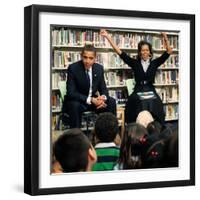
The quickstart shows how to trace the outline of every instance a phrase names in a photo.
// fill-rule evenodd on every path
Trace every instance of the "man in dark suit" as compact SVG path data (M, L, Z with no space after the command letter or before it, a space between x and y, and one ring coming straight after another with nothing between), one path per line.
M81 128L81 120L82 112L87 111L93 110L98 113L103 112L111 112L116 115L116 104L115 100L111 97L109 97L104 78L104 73L103 66L99 64L95 63L96 51L94 47L90 45L88 45L83 48L81 55L83 59L70 65L68 69L67 80L67 93L64 100L63 108L63 112L68 112L70 119L70 128Z

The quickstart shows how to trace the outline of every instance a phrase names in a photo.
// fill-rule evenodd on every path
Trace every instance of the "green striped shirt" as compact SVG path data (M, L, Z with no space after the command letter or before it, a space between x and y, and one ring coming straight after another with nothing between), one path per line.
M113 170L113 169L116 164L119 157L119 153L120 151L118 147L113 143L100 143L96 145L95 148L97 155L97 161L95 165L94 165L92 170L95 171Z

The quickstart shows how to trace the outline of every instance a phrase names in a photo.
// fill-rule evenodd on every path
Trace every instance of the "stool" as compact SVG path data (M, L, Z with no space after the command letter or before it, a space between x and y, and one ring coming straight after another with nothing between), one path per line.
M89 127L92 126L94 127L97 117L97 114L95 112L91 111L86 111L82 113L82 122L84 118L86 122L86 133L88 137L89 135Z

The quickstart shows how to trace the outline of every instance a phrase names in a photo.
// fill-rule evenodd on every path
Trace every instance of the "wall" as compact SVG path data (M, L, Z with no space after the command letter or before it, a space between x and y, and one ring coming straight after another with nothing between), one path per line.
M23 116L23 7L32 4L62 5L69 6L98 7L100 8L140 10L153 11L196 14L196 21L199 21L200 15L200 10L197 5L197 1L193 0L181 2L172 0L164 1L157 0L151 1L145 0L141 1L125 0L120 2L103 0L99 1L89 0L82 1L76 0L72 1L68 0L50 1L39 0L35 1L7 0L1 6L0 18L1 24L0 38L1 44L0 52L1 58L0 88L1 94L0 102L1 108L1 140L0 149L1 154L0 177L1 199L5 199L7 197L10 199L18 199L22 200L34 198L23 193L23 125L24 121ZM55 196L53 195L47 197L43 196L37 197L38 200L47 198L52 199L56 198L61 199L107 199L112 197L116 199L121 199L124 197L131 197L135 199L171 199L176 197L182 199L188 199L192 196L196 197L200 190L200 174L197 170L196 175L196 186L155 189L137 190L122 191L81 194L59 195ZM198 133L196 136L196 165L198 170L200 168L200 144L199 146L200 137ZM196 103L200 100L198 89L196 89ZM200 53L200 48L196 44L196 56ZM200 35L199 25L196 27L197 35ZM197 112L196 124L200 120L200 116ZM196 86L200 85L200 80L196 80ZM199 68L197 66L196 74L200 74ZM196 43L200 45L199 38L196 38ZM195 130L199 130L200 126L198 123ZM199 110L199 102L196 106L196 110Z

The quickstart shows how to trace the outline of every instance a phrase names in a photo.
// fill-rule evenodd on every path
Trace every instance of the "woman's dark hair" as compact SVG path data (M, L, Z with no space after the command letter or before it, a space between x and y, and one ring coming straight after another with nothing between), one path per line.
M147 150L144 156L144 160L142 161L144 161L143 166L144 164L144 168L160 168L165 166L163 164L164 156L165 140L157 140L159 141L155 141Z
M177 167L178 165L178 138L177 133L178 129L173 127L168 126L158 134L154 134L150 135L147 139L149 148L147 150L144 157L144 167L147 168L152 168L171 167Z
M172 135L170 135L170 136L166 142L164 154L165 156L165 166L168 167L178 167L178 158L179 160L178 153L178 129L177 129L173 131Z
M152 46L149 42L145 41L143 41L143 40L139 42L138 45L138 53L137 58L140 59L141 59L141 53L142 47L143 45L147 45L149 48L150 53L151 55L151 59L153 57L153 53Z
M148 133L145 127L139 124L135 123L131 123L127 125L122 142L120 150L119 165L121 165L122 163L123 169L128 169L141 168L142 166L142 157L143 153L145 150L145 143L146 139L145 139ZM136 158L137 157L136 161L132 158Z
M99 142L113 142L116 136L119 131L118 122L116 116L111 113L107 112L103 112L105 113L100 114L96 121L95 126L95 135L96 135Z
M160 134L160 133L162 129L162 125L157 121L152 121L154 122L150 122L147 127L147 130L149 135L156 134Z
M63 172L71 172L86 171L88 163L88 151L91 147L89 140L83 133L80 129L75 128L63 133L55 143L54 146L53 151L56 159L60 164L63 170Z

